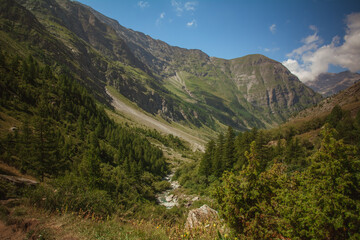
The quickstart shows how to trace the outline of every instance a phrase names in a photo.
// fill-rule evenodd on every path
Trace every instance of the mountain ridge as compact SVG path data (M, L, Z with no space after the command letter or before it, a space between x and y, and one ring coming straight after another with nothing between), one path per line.
M187 49L171 46L160 40L156 40L145 34L123 27L116 21L105 16L93 9L80 3L64 0L37 1L27 0L16 0L35 17L45 30L51 41L57 42L59 55L54 57L41 53L55 64L59 61L67 68L77 74L79 81L89 88L100 101L109 104L110 100L105 91L105 86L110 85L116 88L120 93L146 111L154 115L159 115L168 121L180 122L191 127L208 126L213 129L224 129L227 124L239 130L244 130L254 127L270 127L282 122L295 112L318 102L320 97L299 82L300 81L279 63L264 56L255 55L229 60L218 60L197 49ZM246 64L245 59L254 58L252 64ZM230 72L221 70L228 65ZM256 86L251 88L247 85ZM45 47L46 52L50 50Z
M338 93L323 100L317 105L299 112L295 117L290 119L290 121L296 121L310 119L318 117L323 117L330 113L333 108L337 105L341 107L344 110L348 111L353 118L360 109L360 82L356 82L351 86L339 92Z
M315 80L304 83L315 91L320 93L321 94L326 97L333 95L351 86L356 82L360 81L360 74L358 73L353 73L349 71L342 71L344 72L336 73L323 73L318 76Z

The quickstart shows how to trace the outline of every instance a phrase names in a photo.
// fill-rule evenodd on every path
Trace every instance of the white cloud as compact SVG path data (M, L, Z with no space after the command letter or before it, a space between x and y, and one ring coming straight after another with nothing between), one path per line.
M197 23L195 19L191 20L193 21L187 23L187 26L190 27L196 27L197 25Z
M309 28L314 31L314 34L310 35L305 38L302 39L302 41L304 44L304 45L298 48L293 50L291 53L287 54L288 57L291 57L300 58L302 54L303 54L306 52L317 49L322 42L323 41L319 38L318 33L317 27L313 25L310 25Z
M195 11L195 7L197 6L197 2L193 1L195 2L186 2L184 6L185 10L190 11Z
M280 48L264 48L263 50L266 52L275 52L280 50Z
M309 28L314 31L317 32L318 32L318 28L314 25L310 25Z
M197 7L198 3L197 1L189 1L184 4L180 1L174 0L172 0L171 3L172 6L177 15L177 16L181 16L184 11L190 11L194 12L196 9L196 5Z
M269 28L270 32L271 31L274 35L276 31L276 24L272 24Z
M139 1L137 5L141 8L143 9L149 7L150 5L148 2L144 1Z
M346 35L344 36L342 46L340 43L340 37L338 36L333 37L332 42L327 45L323 45L321 39L318 35L318 29L314 26L310 26L310 29L314 31L314 34L303 39L304 45L288 54L289 59L282 63L294 74L298 76L300 80L305 82L316 78L320 74L328 71L329 65L339 66L354 72L360 71L360 13L355 13L348 15L346 19L347 27Z
M319 39L319 35L318 37L317 32L316 32L312 35L310 35L304 39L303 40L304 43L306 44L310 44L318 41Z
M156 21L156 25L158 25L159 26L164 18L165 18L166 13L164 12L162 12L159 16Z
M180 15L181 17L183 10L182 3L178 1L174 0L171 1L172 6L179 17Z

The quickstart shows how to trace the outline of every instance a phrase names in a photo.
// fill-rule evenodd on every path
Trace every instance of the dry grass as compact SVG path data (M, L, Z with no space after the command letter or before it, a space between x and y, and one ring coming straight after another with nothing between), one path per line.
M2 212L8 212L6 218L0 219L0 239L63 239L72 240L110 239L147 240L156 240L169 239L173 240L182 239L229 239L229 234L222 223L218 222L205 223L199 227L189 230L185 229L183 224L166 225L165 221L148 221L136 219L125 219L120 217L116 217L105 219L100 219L89 216L85 216L67 211L63 209L53 213L24 204L9 207L3 202L0 206Z
M22 174L19 170L14 167L10 166L9 165L4 163L1 160L0 163L0 175L1 173L3 174L15 176L21 177L36 181L37 179L30 175L24 174Z
M7 136L7 134L11 132L11 128L13 127L17 127L17 128L21 127L22 123L14 118L10 116L5 113L0 111L0 137L2 138Z

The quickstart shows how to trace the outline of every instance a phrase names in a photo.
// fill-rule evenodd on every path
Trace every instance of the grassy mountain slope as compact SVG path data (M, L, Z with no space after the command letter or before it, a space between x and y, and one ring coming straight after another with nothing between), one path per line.
M333 108L338 105L343 109L350 112L351 116L355 116L358 111L359 111L360 107L360 81L351 86L335 95L334 95L323 100L315 106L304 110L300 112L294 117L289 120L290 122L295 121L300 121L306 119L310 119L318 117L323 117L330 113Z

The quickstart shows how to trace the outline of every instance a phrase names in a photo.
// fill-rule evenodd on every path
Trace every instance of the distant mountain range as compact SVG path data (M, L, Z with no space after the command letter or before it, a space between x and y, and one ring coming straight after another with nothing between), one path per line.
M290 120L292 121L307 120L317 118L321 118L326 116L333 110L334 106L338 105L344 110L348 111L351 116L354 117L360 109L360 81L334 95L323 100L317 105L306 109L299 112L295 117Z
M353 73L349 71L343 71L345 72L335 73L323 73L318 76L315 80L304 83L315 91L321 94L326 97L329 96L333 95L351 86L355 83L360 81L360 74L356 73Z
M282 122L295 112L318 103L323 98L301 82L280 63L261 55L256 54L229 60L211 57L199 50L192 50L171 46L164 42L122 26L116 21L107 17L85 5L76 2L65 0L0 0L0 46L2 50L24 57L30 54L38 60L51 65L58 73L71 71L84 86L102 103L109 104L110 99L105 90L106 85L113 86L124 96L149 113L160 116L170 122L175 121L191 127L207 126L215 130L229 124L240 131L254 127L270 127Z

